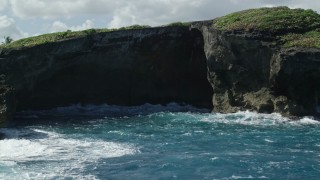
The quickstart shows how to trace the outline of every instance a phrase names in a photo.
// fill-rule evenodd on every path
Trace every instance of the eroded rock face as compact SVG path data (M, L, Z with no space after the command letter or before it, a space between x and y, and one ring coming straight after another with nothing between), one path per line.
M5 139L5 135L0 133L0 140L1 140Z
M320 74L320 49L291 48L289 49L282 49L275 53L274 57L271 62L272 67L270 75L270 80L272 83L272 89L274 89L276 96L283 96L287 98L283 101L287 102L280 104L287 104L286 110L284 110L284 113L301 116L304 115L318 115L317 106L319 106L320 80L319 82ZM280 112L282 111L280 107Z
M6 50L0 52L0 73L6 76L5 80L0 85L0 109L0 121L2 125L13 116L16 101L18 110L35 109L45 109L79 103L88 104L100 104L104 103L122 105L137 105L147 103L161 104L171 102L187 103L200 107L213 107L213 112L230 113L242 110L249 110L264 113L278 112L288 116L318 115L317 108L320 98L320 49L284 48L278 45L276 37L266 32L228 32L219 30L212 25L212 21L194 22L190 27L171 27L149 28L140 30L118 31L106 33L99 33L86 37L74 39L17 50Z
M318 115L317 108L319 100L320 86L320 81L318 81L320 74L320 49L284 48L275 44L277 40L270 33L264 32L226 32L216 29L211 22L199 22L193 24L193 28L199 29L203 34L204 38L204 49L208 62L208 79L214 90L213 98L212 100L215 112L230 113L242 110L249 110L264 113L278 112L284 115L291 116Z
M4 84L3 76L0 76L0 127L5 127L13 117L13 116L15 112L15 95L14 88ZM1 133L0 135L1 136ZM0 138L1 140L1 137Z
M96 104L137 105L147 103L163 104L171 102L186 103L201 107L211 107L212 89L207 81L206 72L206 60L203 48L203 37L199 31L190 31L188 27L163 27L159 28L150 28L139 30L120 31L96 34L82 38L75 39L18 50L4 51L1 55L0 73L7 75L7 83L16 88L17 104L18 110L33 109L45 109L79 103L88 104Z

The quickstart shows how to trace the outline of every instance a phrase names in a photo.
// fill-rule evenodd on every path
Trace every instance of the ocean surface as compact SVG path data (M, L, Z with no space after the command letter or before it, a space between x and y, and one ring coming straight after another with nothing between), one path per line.
M142 106L130 107L124 107L104 105L98 106L83 106L77 105L45 111L30 111L18 113L16 120L20 121L14 128L0 129L0 132L5 133L7 139L0 141L0 179L118 179L122 180L131 179L240 179L320 179L320 122L306 117L296 121L291 121L276 114L260 114L249 112L240 112L233 114L213 114L205 109L197 109L190 106L182 106L172 103L165 106L147 104Z

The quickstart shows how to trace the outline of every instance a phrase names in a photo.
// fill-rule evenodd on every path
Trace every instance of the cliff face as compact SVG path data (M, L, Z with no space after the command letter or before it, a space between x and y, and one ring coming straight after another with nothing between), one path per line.
M1 80L2 77L0 77L0 128L1 127L7 126L10 120L12 119L15 112L15 95L14 88L4 84L3 80ZM1 133L0 135L0 141L1 139Z
M122 105L135 105L147 103L164 103L173 102L186 103L202 107L211 107L212 89L207 81L206 60L203 50L203 42L201 32L190 31L188 27L161 27L159 28L150 28L139 30L128 30L104 33L98 33L82 38L74 39L17 50L6 50L1 53L0 74L6 74L6 84L15 88L17 104L17 110L34 109L45 109L79 103L99 104L104 103Z
M316 80L320 77L320 50L312 48L287 48L276 45L276 37L267 32L263 32L255 31L251 32L239 31L224 31L220 30L213 25L212 22L200 22L193 24L193 28L200 30L204 37L204 50L207 58L208 68L208 79L214 90L212 101L215 112L230 113L242 110L248 110L266 113L278 112L287 116L291 116L318 115L317 109L319 98L320 88L320 82Z
M206 72L206 60L203 51L203 43L201 33L190 31L188 27L168 27L164 28L151 28L140 30L120 31L105 33L99 33L86 37L19 50L5 51L1 56L0 74L6 74L6 83L16 88L17 110L32 109L42 109L68 105L76 103L91 103L98 104L103 103L123 105L134 105L146 103L155 103L182 102L204 107L210 107L211 86L207 83Z
M292 10L284 7L270 9L264 8L234 13L212 21L195 22L188 26L148 28L137 30L122 30L111 32L92 33L82 37L47 43L31 47L19 48L8 48L0 49L0 126L5 124L12 117L16 106L18 111L29 109L45 109L78 103L89 104L100 104L104 103L120 105L137 105L147 103L161 104L171 102L186 103L201 107L213 107L213 112L230 113L242 110L249 110L264 113L278 112L286 116L294 117L308 115L319 115L320 85L320 31L320 15L312 11L299 9Z

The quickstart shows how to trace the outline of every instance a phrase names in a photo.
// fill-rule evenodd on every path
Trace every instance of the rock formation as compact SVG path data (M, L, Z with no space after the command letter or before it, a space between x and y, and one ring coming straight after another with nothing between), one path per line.
M0 134L0 140L1 140L5 139L5 135L1 133Z
M192 27L201 31L204 37L204 50L206 55L208 66L208 79L214 90L212 102L213 102L214 112L229 113L246 110L255 111L263 113L267 113L278 112L286 116L293 117L311 115L318 115L317 107L319 102L320 86L320 51L314 39L320 37L320 33L312 30L319 28L320 15L308 10L297 9L293 10L285 7L267 8L249 10L232 14L212 21L194 23ZM297 14L303 17L301 21L295 19L290 25L290 17ZM256 21L243 25L243 23L237 24L240 21L249 21L256 17ZM269 20L274 15L276 19L272 21L269 28L268 23L262 24L265 21ZM256 15L260 12L260 16L255 17L251 17L254 13ZM290 40L286 40L292 36L297 39ZM279 10L284 17L279 18ZM291 47L289 43L297 43ZM284 20L280 18L285 19L288 25L284 24ZM264 19L264 14L267 14L266 19ZM220 23L224 26L219 27ZM234 20L235 17L240 19ZM301 26L306 27L299 29Z
M15 112L15 95L14 88L9 86L5 84L4 77L4 75L3 75L1 76L0 77L0 127L6 126L11 119L12 119ZM0 140L1 138L1 133L0 135Z
M3 76L0 86L1 114L0 120L1 124L12 117L16 106L18 111L29 109L45 109L78 103L89 104L100 104L104 103L122 105L137 105L147 103L158 103L162 104L174 101L202 107L213 107L213 112L230 113L242 110L249 110L264 113L278 112L288 116L318 115L317 109L320 91L320 57L320 49L316 47L317 41L312 44L302 44L315 37L320 37L318 20L320 16L311 11L299 10L292 10L282 7L280 8L245 11L220 19L192 23L188 26L184 25L93 33L85 36L64 39L59 41L30 46L15 48L0 48L0 72ZM262 23L264 18L246 24L240 21L261 11L265 13L275 12L276 19L271 28ZM284 18L289 18L294 15L301 16L301 23L291 24L283 24L281 13L285 14Z
M44 109L80 103L85 104L100 104L105 103L119 105L137 105L147 103L163 104L171 102L185 103L207 108L211 106L212 89L207 80L206 60L203 48L202 36L199 31L190 31L186 25L179 27L167 27L149 28L137 30L124 30L102 33L96 33L89 36L18 49L6 49L1 52L0 74L6 75L5 80L8 86L14 87L15 91L18 111L32 109ZM8 101L2 101L3 106L9 106Z

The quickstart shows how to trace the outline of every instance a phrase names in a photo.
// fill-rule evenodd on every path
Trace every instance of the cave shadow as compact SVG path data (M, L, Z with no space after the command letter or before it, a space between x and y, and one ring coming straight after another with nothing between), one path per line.
M11 127L16 127L21 128L29 126L65 126L84 125L88 125L95 121L106 121L115 120L120 121L123 119L142 116L147 116L153 114L164 112L168 112L175 113L179 112L202 113L209 113L211 109L204 108L200 108L185 104L171 103L165 105L160 105L146 104L139 106L128 106L106 105L76 105L65 107L61 107L48 110L30 111L25 111L17 112L12 122Z
M29 128L19 127L13 127L9 128L0 128L0 140L17 139L34 139L32 140L39 139L46 139L50 136L47 133L39 131L34 130Z

